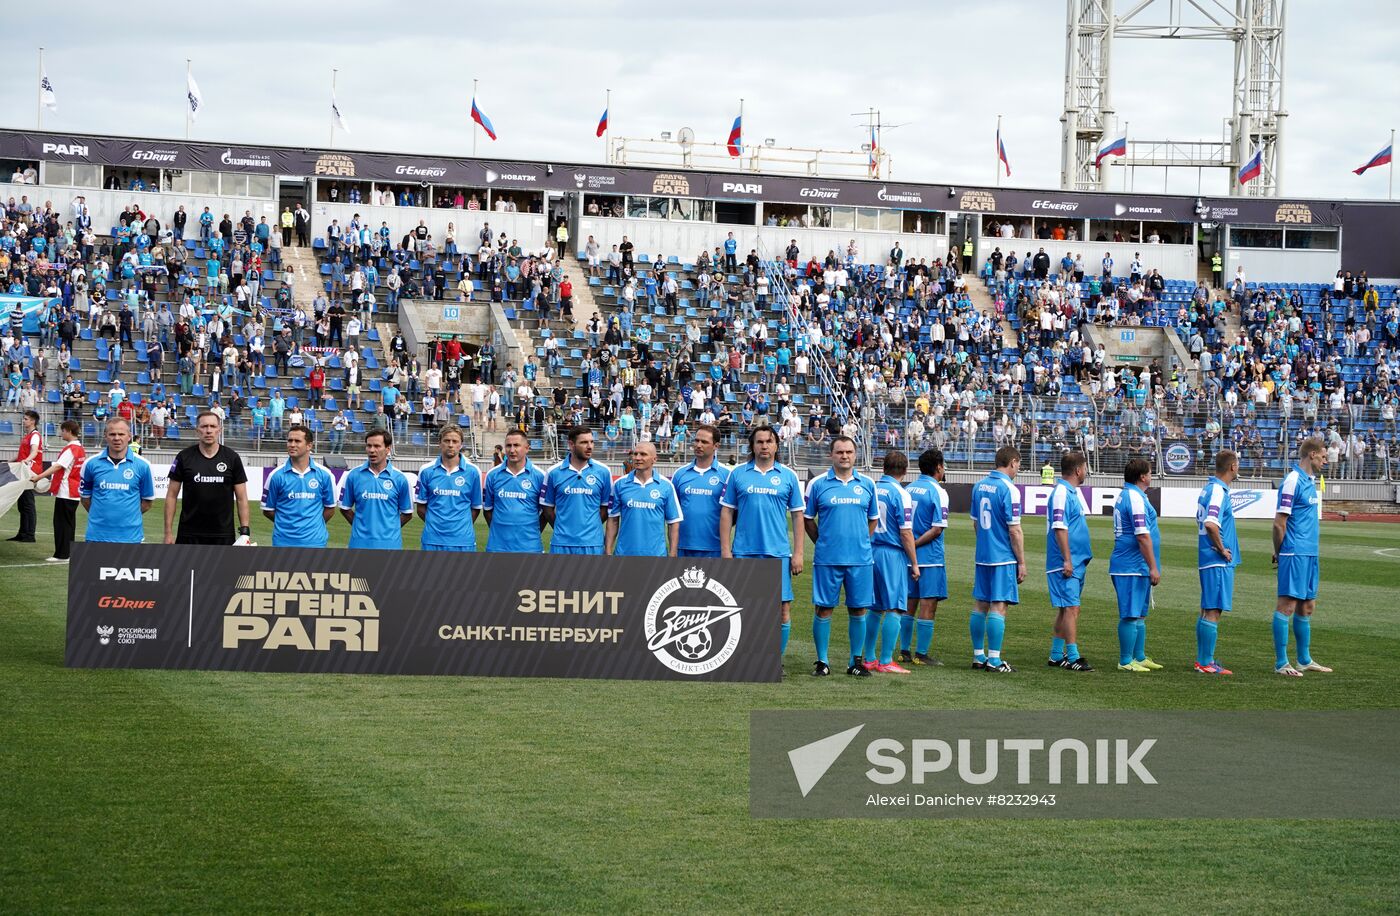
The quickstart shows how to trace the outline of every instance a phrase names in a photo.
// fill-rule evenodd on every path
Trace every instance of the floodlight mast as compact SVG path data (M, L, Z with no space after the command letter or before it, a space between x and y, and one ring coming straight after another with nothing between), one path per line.
M1284 127L1284 49L1286 0L1139 0L1122 15L1115 15L1114 0L1067 0L1065 108L1062 118L1062 188L1069 190L1107 190L1110 165L1200 169L1219 168L1232 170L1227 177L1230 195L1278 196L1281 188ZM1228 141L1128 140L1127 154L1095 166L1096 153L1118 128L1111 99L1113 44L1118 39L1226 40L1233 43L1234 61ZM1263 155L1260 177L1242 186L1234 173L1258 151ZM1166 7L1167 22L1153 25L1140 21L1148 10L1159 11Z

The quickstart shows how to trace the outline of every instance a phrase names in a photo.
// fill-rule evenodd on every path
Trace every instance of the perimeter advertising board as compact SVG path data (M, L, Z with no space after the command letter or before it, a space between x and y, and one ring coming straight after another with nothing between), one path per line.
M70 567L66 662L71 667L550 677L776 682L782 677L777 637L780 560L723 560L247 547L75 543Z

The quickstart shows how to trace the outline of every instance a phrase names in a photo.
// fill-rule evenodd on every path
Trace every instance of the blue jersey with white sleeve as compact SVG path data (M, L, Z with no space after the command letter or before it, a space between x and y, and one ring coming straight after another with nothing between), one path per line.
M934 527L943 527L946 531L949 515L947 493L934 477L922 475L907 487L914 506L912 529L916 542ZM915 549L920 567L942 567L945 561L944 536L940 536Z
M1280 485L1276 512L1287 516L1284 533L1279 552L1280 556L1306 556L1315 557L1319 555L1319 531L1320 499L1314 477L1295 465L1287 474Z
M341 508L355 510L348 545L352 549L402 549L401 516L412 512L412 492L405 475L389 464L376 474L367 462L347 473L342 486L339 502Z
M802 486L794 471L776 461L767 471L758 469L752 460L735 468L728 477L721 505L735 511L732 552L735 557L790 557L792 552L789 534L790 512L804 510Z
M1114 549L1111 555L1109 571L1110 575L1125 575L1146 576L1150 573L1148 565L1141 553L1137 539L1139 535L1146 534L1150 536L1155 561L1160 569L1160 533L1158 528L1157 513L1144 492L1134 484L1126 483L1114 505Z
M720 551L719 530L719 515L724 492L731 470L715 461L709 468L701 469L692 461L679 469L670 479L675 489L682 514L678 547L682 550L716 552Z
M289 459L271 473L264 488L261 507L274 512L272 546L324 548L328 541L328 532L323 510L335 506L335 481L330 471L312 461L304 472L296 470Z
M849 480L841 480L832 468L825 473L813 478L808 484L804 517L818 522L818 536L813 559L814 565L859 566L872 564L873 557L869 522L879 520L879 510L874 481L855 471Z
M891 477L885 476L876 481L876 491L878 514L877 524L872 538L873 545L903 549L903 545L900 534L900 530L912 530L913 518L913 505L912 498L906 488L898 481Z
M542 553L542 542L540 526L540 495L543 491L545 474L528 459L518 474L510 471L506 462L489 470L483 482L483 506L491 515L486 546L486 552Z
M1019 493L1010 478L1002 471L993 471L975 485L972 492L972 505L970 511L977 532L975 554L975 565L1015 565L1017 560L1012 547L1011 528L1020 525L1021 511Z
M475 531L472 511L481 509L483 504L480 472L473 463L461 461L456 469L449 471L440 458L420 468L414 490L414 503L427 506L421 538L422 545L469 547L475 551Z
M613 553L618 556L666 556L668 552L667 528L670 523L681 521L682 512L673 484L663 476L654 474L646 481L639 480L633 471L614 482L609 509L609 517L618 519L618 532Z
M612 488L611 474L606 466L591 459L581 468L576 470L567 459L555 465L547 472L544 488L540 497L540 504L555 509L554 529L551 545L601 548L604 543L604 528L600 511L608 507Z
M1196 519L1198 524L1198 569L1240 566L1240 552L1230 491L1224 483L1213 475L1199 493ZM1216 551L1207 531L1208 526L1214 526L1218 531L1222 545L1231 552L1232 559L1227 562L1223 556Z
M1087 565L1093 557L1085 504L1080 489L1061 478L1056 480L1047 509L1047 530L1046 567L1049 572L1063 569L1064 559L1055 535L1056 530L1066 530L1068 534L1071 563L1077 570Z

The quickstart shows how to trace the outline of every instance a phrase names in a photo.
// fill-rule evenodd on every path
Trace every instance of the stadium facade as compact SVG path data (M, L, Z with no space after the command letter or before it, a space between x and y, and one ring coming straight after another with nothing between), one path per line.
M39 185L3 184L3 196L83 194L98 226L111 225L124 206L153 192L130 191L134 181L159 190L162 214L181 202L195 215L205 206L238 215L247 210L272 222L284 206L307 202L318 234L333 219L346 221L355 214L405 233L421 220L437 235L455 220L474 233L461 209L439 204L460 198L474 201L492 228L537 249L553 241L552 226L567 218L577 247L591 234L606 247L627 235L639 250L686 254L713 247L730 231L743 247L781 251L794 237L805 254L845 249L852 240L866 256L900 246L907 257L940 258L972 241L976 265L994 251L1045 247L1054 258L1070 248L1096 263L1106 253L1125 264L1139 254L1144 267L1181 279L1208 276L1211 255L1222 254L1226 281L1242 267L1250 281L1324 280L1340 270L1367 271L1373 282L1400 277L1400 202L1277 198L1212 197L1048 190L669 169L201 142L7 129L0 132L0 170L36 166ZM384 190L392 191L398 206L378 206Z

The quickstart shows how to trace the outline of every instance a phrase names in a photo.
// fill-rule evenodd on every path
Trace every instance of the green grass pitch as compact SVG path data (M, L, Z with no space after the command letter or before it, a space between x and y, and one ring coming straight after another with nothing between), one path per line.
M66 570L41 564L51 547L48 500L40 500L40 543L0 548L0 912L391 911L812 912L828 908L1010 910L1258 911L1267 907L1393 910L1400 906L1400 825L1382 821L754 821L747 816L747 715L753 708L1340 709L1396 706L1400 699L1396 588L1400 585L1400 525L1327 523L1313 652L1337 673L1288 680L1274 676L1268 622L1274 601L1266 522L1240 524L1244 555L1233 614L1222 623L1218 655L1237 675L1212 680L1192 672L1197 592L1194 524L1163 522L1165 576L1149 626L1149 652L1168 669L1151 675L1120 675L1106 572L1107 520L1094 519L1095 551L1080 631L1081 649L1101 670L1083 676L1044 667L1051 619L1043 577L1044 525L1027 520L1030 576L1009 619L1005 655L1020 671L996 677L967 669L971 530L960 518L949 535L950 599L939 612L934 650L949 666L901 677L811 679L809 576L799 577L786 681L776 686L66 669L62 666ZM1201 747L1201 780L1231 763L1230 747ZM831 657L845 656L845 629L838 611ZM159 537L158 504L147 517L148 538ZM270 541L269 524L257 517L255 539ZM343 545L348 528L337 518L332 540Z

